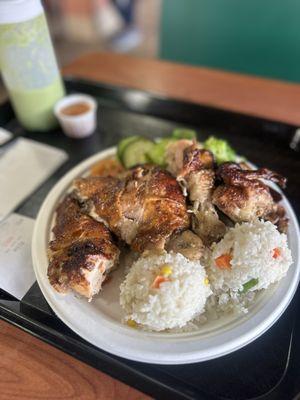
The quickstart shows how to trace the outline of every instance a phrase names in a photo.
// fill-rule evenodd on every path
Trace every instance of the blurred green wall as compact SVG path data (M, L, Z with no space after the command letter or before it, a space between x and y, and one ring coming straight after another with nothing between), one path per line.
M160 57L164 59L246 73L292 81L300 82L300 0L162 0L162 8L160 46Z

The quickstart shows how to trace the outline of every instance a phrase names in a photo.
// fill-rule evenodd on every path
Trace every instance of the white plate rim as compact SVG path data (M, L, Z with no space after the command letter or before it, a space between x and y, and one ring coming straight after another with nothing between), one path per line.
M45 240L46 229L53 214L53 208L61 196L70 185L71 181L76 177L82 174L96 162L111 155L115 154L116 148L111 147L92 156L83 161L73 168L64 176L60 179L48 194L41 207L36 220L32 241L32 257L34 269L39 286L48 303L57 316L68 326L80 336L94 345L115 355L136 361L158 364L184 364L205 361L223 356L239 349L245 346L256 339L269 329L278 319L286 309L295 294L299 282L300 274L299 251L299 228L296 216L288 200L285 197L287 212L294 227L296 239L296 247L293 256L295 260L294 265L290 268L294 268L293 278L283 298L279 301L274 300L275 296L268 301L269 307L266 318L260 318L259 324L252 328L247 322L255 321L255 317L263 310L261 310L244 324L238 326L238 332L243 325L247 325L247 329L242 329L243 333L239 332L233 339L227 334L226 342L220 343L204 350L186 349L186 351L161 353L161 349L156 351L152 348L146 348L141 352L137 352L134 347L128 347L118 343L121 339L125 331L121 328L121 334L116 336L111 344L98 338L91 337L91 335L78 325L70 315L65 315L52 292L54 292L49 283L45 283L45 277L41 276L40 271L41 254L40 247L44 245L43 240ZM235 332L237 328L233 328L227 332ZM112 329L108 324L108 332ZM167 344L165 340L161 340L161 342ZM273 306L276 308L271 312ZM128 334L128 339L130 338L131 334Z

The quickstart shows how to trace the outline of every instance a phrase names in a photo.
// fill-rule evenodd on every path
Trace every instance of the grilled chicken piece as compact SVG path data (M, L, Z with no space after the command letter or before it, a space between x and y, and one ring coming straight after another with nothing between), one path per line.
M190 230L185 230L185 231L172 235L166 246L166 250L169 252L172 251L176 253L180 253L181 254L192 261L198 261L202 257L204 249L203 243L199 236L194 233Z
M214 170L213 172L214 161L211 152L201 149L198 144L190 140L183 139L170 144L167 149L166 155L167 169L174 175L181 186L185 195L189 194L189 198L192 202L203 203L207 200L214 183Z
M280 233L287 233L288 229L289 220L286 216L286 212L283 206L279 205L280 204L275 204L272 212L266 215L264 219L269 221L276 225Z
M200 207L198 210L194 211L192 221L192 229L203 241L206 246L209 246L213 243L218 241L223 238L226 232L226 227L224 223L219 219L219 216L215 209L211 203L207 203L204 207Z
M215 180L214 163L214 159L211 152L200 148L198 144L188 140L181 140L171 144L168 148L166 159L169 170L177 176L177 180L183 189L184 194L188 196L193 205L192 210L193 214L192 221L192 228L200 237L204 243L208 245L222 237L225 233L225 225L219 219L219 217L212 203L212 193Z
M99 221L103 221L116 235L130 245L132 249L138 252L142 252L147 249L163 249L166 241L174 231L185 229L189 226L189 216L186 208L185 199L176 180L166 171L156 167L144 165L130 170L124 177L97 177L77 179L74 183L74 194L85 206L89 215Z
M185 150L194 144L195 143L191 140L182 139L170 144L167 149L166 154L166 158L167 168L171 173L173 176L177 177L180 173L182 171L183 165L183 155Z
M225 214L235 222L251 221L257 218L270 219L279 225L286 225L283 208L275 202L269 187L258 179L260 178L270 180L285 188L286 179L280 175L270 170L264 168L256 170L244 170L236 163L229 162L221 165L217 171L217 175L224 183L216 188L213 194L213 203Z
M50 261L48 269L48 277L51 284L58 292L65 293L72 290L90 299L99 292L101 286L107 275L117 262L119 255L119 250L113 242L111 235L107 228L102 224L83 214L77 201L69 195L59 205L56 212L56 221L53 231L55 238L49 245L49 255Z
M280 187L285 188L286 186L286 178L279 174L266 168L262 168L255 170L247 170L243 169L241 165L233 162L226 162L221 165L218 169L217 173L218 177L222 179L225 184L229 185L244 186L248 186L248 182L251 181L258 185L262 183L258 179L264 179L272 181L278 184Z

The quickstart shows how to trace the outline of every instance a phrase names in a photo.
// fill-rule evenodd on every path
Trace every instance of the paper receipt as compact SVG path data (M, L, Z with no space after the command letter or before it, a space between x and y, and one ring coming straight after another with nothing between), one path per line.
M31 242L34 224L34 220L30 218L17 214L12 214L0 223L0 288L3 289L20 300L27 292L35 281L35 277L32 265L31 254Z

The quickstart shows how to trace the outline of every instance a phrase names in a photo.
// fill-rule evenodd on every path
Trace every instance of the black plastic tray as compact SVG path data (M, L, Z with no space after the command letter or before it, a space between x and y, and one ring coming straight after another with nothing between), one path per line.
M74 333L55 316L35 283L20 302L0 289L0 317L81 360L140 390L157 398L173 399L293 399L300 391L300 354L299 289L291 304L278 322L259 339L236 352L215 360L190 365L162 366L133 362L113 356L89 344ZM300 167L300 156L289 146L297 127L282 123L270 121L190 103L163 98L149 93L69 78L65 80L68 92L81 92L90 94L96 97L99 103L98 128L95 134L89 138L79 141L68 139L59 130L47 133L27 133L20 127L9 104L5 103L0 108L0 126L27 137L65 149L71 158L29 198L16 211L20 213L35 218L43 200L56 181L72 167L83 159L118 142L121 137L134 134L139 134L151 137L168 135L177 126L189 126L198 130L200 140L212 134L228 139L236 150L254 163L272 168L288 177L289 181L286 193L299 216L300 209L299 177Z

